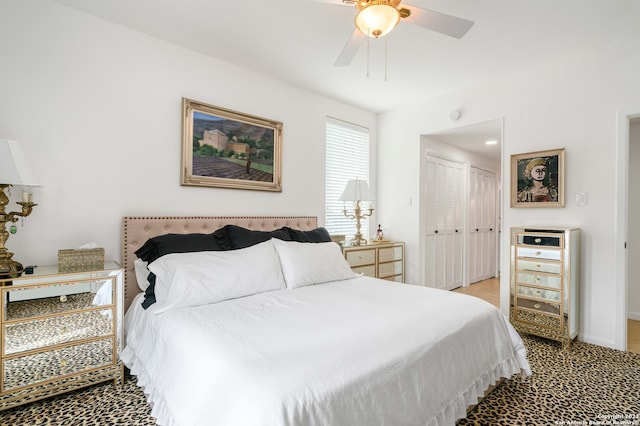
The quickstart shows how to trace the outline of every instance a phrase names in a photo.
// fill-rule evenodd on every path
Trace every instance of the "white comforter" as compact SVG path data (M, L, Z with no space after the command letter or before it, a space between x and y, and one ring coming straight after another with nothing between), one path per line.
M306 426L429 425L453 425L489 386L501 377L531 373L521 339L499 310L478 298L455 293L361 277L354 279L287 290L278 290L214 304L180 309L155 315L152 308L143 311L137 298L125 317L126 346L121 355L123 361L138 378L153 407L152 414L160 425L201 426L302 425Z

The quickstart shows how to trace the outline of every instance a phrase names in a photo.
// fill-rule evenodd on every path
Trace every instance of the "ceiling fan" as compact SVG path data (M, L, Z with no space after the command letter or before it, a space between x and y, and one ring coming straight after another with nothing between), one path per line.
M416 25L459 39L463 37L475 23L472 21L439 12L410 5L406 3L401 4L401 0L329 0L328 2L335 3L340 2L347 5L353 5L357 11L355 18L355 24L356 28L333 66L346 66L350 64L366 37L380 38L392 31L400 21Z

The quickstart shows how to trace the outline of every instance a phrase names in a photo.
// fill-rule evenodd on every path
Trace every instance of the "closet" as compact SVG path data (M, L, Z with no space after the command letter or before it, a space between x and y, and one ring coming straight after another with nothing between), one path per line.
M468 233L468 260L469 282L470 284L496 276L496 260L497 256L496 241L496 177L495 173L470 166L470 179L468 213L469 222Z
M422 259L423 285L430 287L449 290L496 276L497 265L497 181L495 173L460 162L451 161L424 153L421 180L421 224L423 255Z
M425 255L423 276L425 286L449 290L462 286L463 270L464 195L463 179L464 175L463 164L427 155L424 162L422 189L423 232L424 250Z

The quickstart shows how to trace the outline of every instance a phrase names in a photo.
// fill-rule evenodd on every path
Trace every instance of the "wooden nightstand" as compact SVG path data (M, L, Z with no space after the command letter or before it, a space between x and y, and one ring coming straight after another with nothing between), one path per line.
M404 282L404 242L387 242L383 243L376 243L360 246L346 246L342 249L345 258L354 272L361 273L367 276L398 282Z
M37 267L34 274L10 279L0 279L3 308L0 318L1 353L0 374L0 411L9 408L97 383L112 380L121 386L123 378L123 367L117 356L123 345L122 319L123 315L123 270L116 262L106 262L103 270L59 274L57 266Z

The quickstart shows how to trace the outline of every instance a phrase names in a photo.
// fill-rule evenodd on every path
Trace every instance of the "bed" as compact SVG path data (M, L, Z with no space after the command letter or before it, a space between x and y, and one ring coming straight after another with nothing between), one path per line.
M313 217L125 217L123 223L123 265L125 269L125 347L120 356L144 390L159 425L311 425L452 425L501 378L531 374L521 339L499 310L480 299L461 294L360 276L351 271L334 242L317 241L317 220ZM273 237L245 247L170 253L145 265L155 276L156 303L143 308L148 299L148 289L143 292L136 281L136 267L142 263L134 253L162 234L196 234L217 235L229 227L251 236L272 233ZM275 235L284 229L292 239Z

